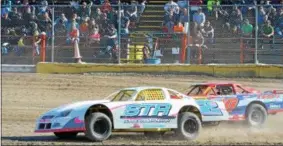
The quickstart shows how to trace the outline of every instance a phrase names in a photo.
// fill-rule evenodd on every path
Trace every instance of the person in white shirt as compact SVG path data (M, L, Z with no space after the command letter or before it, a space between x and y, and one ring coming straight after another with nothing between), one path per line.
M169 1L164 7L164 11L165 9L166 14L169 14L172 9L175 14L179 14L179 11L180 9L177 3L176 4L173 0L169 0Z

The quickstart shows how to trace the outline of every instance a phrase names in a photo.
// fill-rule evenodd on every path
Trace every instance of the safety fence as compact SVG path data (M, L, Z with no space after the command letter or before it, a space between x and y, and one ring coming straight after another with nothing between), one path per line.
M48 6L1 6L2 11L1 24L1 41L2 63L11 64L34 64L43 60L47 62L74 62L74 58L82 56L82 61L89 63L182 63L198 64L223 63L229 64L240 63L252 63L283 64L283 5L222 5L188 6L180 7L178 16L173 11L173 17L170 17L170 12L166 14L167 8L162 5L127 5L123 4L107 6L108 5L96 5L88 4L80 6L66 6L62 5ZM205 21L196 13L201 6ZM75 39L78 42L79 54L75 54L74 48L76 48ZM47 38L43 38L42 32L45 32ZM76 37L76 32L80 33ZM271 24L267 24L270 20ZM210 21L210 25L206 24Z

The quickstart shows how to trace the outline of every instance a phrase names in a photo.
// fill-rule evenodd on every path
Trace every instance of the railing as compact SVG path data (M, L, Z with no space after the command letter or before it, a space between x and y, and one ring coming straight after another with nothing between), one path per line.
M164 6L146 5L144 12L142 5L137 5L137 15L129 15L125 13L135 8L130 5L111 5L111 8L101 5L93 5L89 4L84 8L78 7L77 9L73 7L61 5L48 6L45 11L43 6L13 6L2 13L1 22L1 37L2 63L17 64L34 64L39 61L45 56L45 61L50 62L74 62L74 48L71 40L72 24L80 31L79 42L79 50L82 57L82 61L89 63L144 63L144 45L148 48L150 53L149 58L160 58L162 63L183 63L198 64L221 63L254 63L283 64L283 14L281 19L274 17L272 13L273 9L266 5L237 5L239 10L233 8L234 6L223 5L210 7L202 5L201 6L186 6L180 13L180 19L170 23L164 19L165 13ZM197 19L194 15L199 7L201 7L206 17L206 21L210 22L214 30L213 34L206 36L201 32L203 37L199 38L195 36L201 25L196 25L193 21ZM261 7L265 8L268 13L271 24L275 33L268 38L262 35L263 18ZM46 54L40 57L44 52L37 53L35 41L39 40L41 32L45 32L47 36L46 43ZM244 25L244 20L248 20L253 26L252 31L248 27L244 30L250 33L248 37L243 35L242 29ZM185 27L180 33L173 30L177 22L181 22ZM283 5L271 5L278 11L283 10ZM236 16L232 16L233 11L242 13L242 18ZM41 49L42 42L38 42L38 48ZM5 19L5 12L8 12L8 19ZM2 11L7 6L1 6ZM103 20L105 14L108 20ZM103 12L99 16L99 10ZM33 18L38 16L38 20ZM15 12L16 8L19 13ZM73 14L74 10L77 14Z

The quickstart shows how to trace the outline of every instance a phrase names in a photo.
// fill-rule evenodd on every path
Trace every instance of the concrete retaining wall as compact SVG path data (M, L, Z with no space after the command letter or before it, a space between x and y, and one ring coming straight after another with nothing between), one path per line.
M166 64L158 65L136 64L123 64L119 65L115 64L86 64L64 63L38 63L36 69L36 73L57 73L62 74L81 73L104 72L127 72L150 73L176 73L189 74L208 75L222 77L251 77L274 78L283 78L283 65L259 65L249 64L241 65L237 64L233 65L196 65Z
M35 73L36 71L36 66L34 65L15 65L7 64L3 64L1 65L2 69L1 72L7 72L22 73Z

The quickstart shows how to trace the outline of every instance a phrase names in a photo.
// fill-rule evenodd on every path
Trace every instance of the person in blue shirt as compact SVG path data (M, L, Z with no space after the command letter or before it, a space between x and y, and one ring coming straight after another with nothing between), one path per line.
M204 13L202 12L202 8L199 8L197 12L193 15L193 22L195 22L199 25L197 26L202 26L200 27L204 26L205 20L206 22L206 17Z

